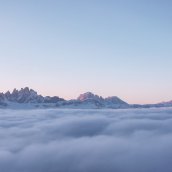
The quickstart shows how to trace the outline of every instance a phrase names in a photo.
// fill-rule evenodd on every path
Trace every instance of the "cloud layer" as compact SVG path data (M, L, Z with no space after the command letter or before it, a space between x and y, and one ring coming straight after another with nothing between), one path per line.
M0 110L0 171L5 172L163 172L172 172L172 108L167 109L151 109L129 110Z

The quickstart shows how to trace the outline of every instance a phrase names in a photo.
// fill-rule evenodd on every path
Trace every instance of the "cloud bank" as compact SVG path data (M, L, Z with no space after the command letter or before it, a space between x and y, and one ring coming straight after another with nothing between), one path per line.
M114 110L0 110L0 171L3 172L164 172L172 172L172 108L167 109Z

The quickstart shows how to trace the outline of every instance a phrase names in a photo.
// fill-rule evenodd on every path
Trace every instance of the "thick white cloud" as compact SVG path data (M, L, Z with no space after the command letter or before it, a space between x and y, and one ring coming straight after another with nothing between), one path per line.
M151 109L129 110L0 110L0 172L164 172L172 172L172 108L167 109Z

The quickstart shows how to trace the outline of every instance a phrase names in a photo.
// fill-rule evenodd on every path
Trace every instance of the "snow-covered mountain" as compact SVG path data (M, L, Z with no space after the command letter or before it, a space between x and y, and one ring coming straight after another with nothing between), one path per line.
M129 104L128 104L119 98L115 96L106 98L100 97L102 96L94 95L93 93L89 92L82 94L76 99L82 103L80 104L94 104L95 107L102 108L128 108L129 106Z
M12 93L9 92L9 91L4 94L6 100L11 102L24 103L40 103L44 102L44 97L40 95L36 94L38 93L33 90L31 88L30 90L27 86L26 88L22 88L21 90L14 89Z
M30 89L27 87L23 88L19 90L15 89L11 92L7 91L6 93L0 93L0 106L3 107L21 107L19 108L26 107L50 107L69 108L89 108L93 109L102 108L128 108L129 106L128 104L117 97L112 97L104 98L100 96L94 94L90 92L86 92L86 93L80 95L77 99L71 100L65 100L56 96L52 97L48 96L45 97L41 95L38 95L37 92L32 89Z
M32 89L30 89L27 87L23 88L22 88L19 90L15 89L11 92L7 91L6 93L0 93L0 105L3 106L8 106L16 104L16 105L18 104L22 105L27 104L34 104L34 105L38 104L42 104L57 103L61 101L63 101L65 100L56 96L52 97L46 96L48 97L43 97L42 95L38 95L37 92Z
M172 107L172 101L159 103L155 104L150 104L142 105L136 104L132 105L127 103L119 98L115 96L104 98L100 96L94 94L90 92L87 92L83 94L80 94L78 98L76 99L70 100L66 100L57 96L52 97L48 96L43 97L45 96L40 95L35 91L32 89L30 89L27 87L23 88L19 90L15 89L11 92L7 91L6 93L0 93L0 107L3 108L67 108L88 109L92 109L109 108L113 109L126 108L141 108L162 107Z

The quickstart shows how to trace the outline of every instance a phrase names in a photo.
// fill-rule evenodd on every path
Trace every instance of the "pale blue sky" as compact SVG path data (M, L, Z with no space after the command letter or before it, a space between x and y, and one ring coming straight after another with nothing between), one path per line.
M68 99L77 97L81 93L88 91L104 96L116 95L130 103L153 103L172 99L172 30L172 0L14 0L0 0L0 79L1 77L0 91L12 90L14 87L19 88L27 86L39 91L42 95L57 95Z

